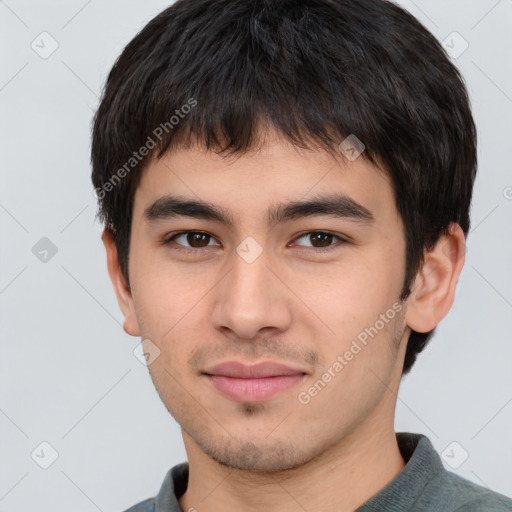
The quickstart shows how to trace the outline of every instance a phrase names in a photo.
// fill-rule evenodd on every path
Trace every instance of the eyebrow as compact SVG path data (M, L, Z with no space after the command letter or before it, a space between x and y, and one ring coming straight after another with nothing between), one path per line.
M267 212L267 224L272 227L285 221L316 216L332 216L370 225L376 221L371 211L345 194L332 194L330 195L317 196L309 200L284 203L279 203L270 207ZM232 214L223 208L208 202L171 195L167 195L158 199L143 211L146 221L153 222L160 220L166 220L182 216L219 222L231 228L235 222Z

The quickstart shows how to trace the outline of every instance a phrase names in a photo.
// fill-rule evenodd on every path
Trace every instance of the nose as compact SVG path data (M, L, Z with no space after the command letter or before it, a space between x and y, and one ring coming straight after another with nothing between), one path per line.
M269 255L265 250L253 261L246 260L237 253L233 254L231 269L215 288L215 294L212 320L215 328L228 333L236 339L252 340L261 335L261 331L284 331L288 329L292 320L291 298L289 292L281 280L275 275L279 273L272 268Z

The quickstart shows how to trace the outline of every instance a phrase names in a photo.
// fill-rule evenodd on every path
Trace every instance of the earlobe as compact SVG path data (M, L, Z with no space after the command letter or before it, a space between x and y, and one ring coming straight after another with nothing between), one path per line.
M122 272L120 267L117 249L114 238L109 231L104 230L102 236L102 240L106 250L107 256L107 264L109 275L113 285L120 308L125 318L123 326L126 333L135 336L140 336L140 330L135 310L131 291Z
M430 332L447 315L453 303L455 296L456 285L465 261L465 238L461 227L455 223L449 225L449 233L441 236L432 250L426 253L424 261L416 277L408 304L408 308L406 316L406 325L416 332Z

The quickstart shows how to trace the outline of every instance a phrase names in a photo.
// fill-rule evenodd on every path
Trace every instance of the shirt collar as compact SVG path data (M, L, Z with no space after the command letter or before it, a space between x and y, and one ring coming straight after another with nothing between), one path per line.
M386 486L361 506L354 512L380 512L384 510L409 510L422 493L424 488L432 478L442 472L446 471L439 456L428 438L422 434L399 432L396 436L399 448L406 465L400 473Z

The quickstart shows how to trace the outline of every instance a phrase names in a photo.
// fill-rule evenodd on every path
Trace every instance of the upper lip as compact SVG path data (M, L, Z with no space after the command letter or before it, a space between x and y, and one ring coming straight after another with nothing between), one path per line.
M260 378L306 374L307 372L301 369L294 368L286 365L270 361L253 364L247 364L236 361L228 361L213 366L202 372L209 375L223 376L237 378Z

